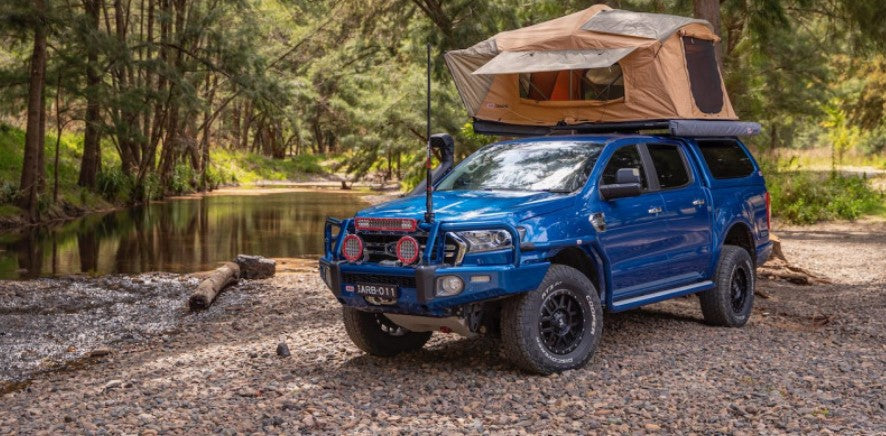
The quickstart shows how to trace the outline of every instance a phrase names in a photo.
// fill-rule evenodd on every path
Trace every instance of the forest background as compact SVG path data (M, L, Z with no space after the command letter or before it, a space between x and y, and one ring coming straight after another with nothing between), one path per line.
M407 188L420 180L424 147L425 43L433 44L433 126L455 136L459 158L495 139L475 134L441 58L445 51L469 46L498 32L562 16L600 2L560 0L7 0L0 5L0 219L34 223L119 205L136 204L180 194L263 180L301 180L335 173L349 180L395 181ZM617 8L701 17L711 21L722 38L719 50L728 91L740 118L761 122L764 134L748 140L765 168L776 217L801 223L883 212L883 171L886 167L886 2L875 0L626 0L601 2Z

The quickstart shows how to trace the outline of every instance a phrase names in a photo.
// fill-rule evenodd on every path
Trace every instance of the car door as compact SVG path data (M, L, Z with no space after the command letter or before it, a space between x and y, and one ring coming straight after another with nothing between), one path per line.
M702 181L693 165L691 165L684 144L678 142L668 143L647 143L645 149L652 164L661 197L664 203L664 209L660 217L665 223L668 230L666 241L670 276L668 281L670 286L680 286L701 281L711 261L712 249L711 215L709 206L708 190L702 185Z
M661 281L669 276L667 269L668 260L667 249L668 233L661 213L664 209L664 202L656 190L655 181L650 179L652 173L642 159L638 145L629 144L616 149L608 160L598 182L598 186L615 183L616 172L621 168L638 168L640 172L643 189L641 195L592 202L598 210L591 210L591 216L599 213L605 222L605 230L598 229L598 238L605 257L610 264L613 299L625 298L644 293L657 287Z

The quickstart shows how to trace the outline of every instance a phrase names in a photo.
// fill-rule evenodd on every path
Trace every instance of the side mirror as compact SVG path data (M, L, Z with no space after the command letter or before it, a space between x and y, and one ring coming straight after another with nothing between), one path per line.
M642 192L642 182L638 168L620 168L616 174L616 184L605 185L601 185L599 189L601 197L606 200L640 195Z

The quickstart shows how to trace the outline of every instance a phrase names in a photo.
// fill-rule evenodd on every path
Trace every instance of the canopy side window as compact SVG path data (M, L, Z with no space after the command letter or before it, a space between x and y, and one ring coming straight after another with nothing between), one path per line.
M520 96L524 99L539 101L595 101L602 102L618 100L625 98L625 91L623 73L620 65L616 63L608 67L572 70L538 72L532 73L523 73L519 75Z
M713 114L721 112L724 104L724 99L720 74L717 63L715 50L713 41L684 36L682 39L684 48L692 95L697 107L704 113Z

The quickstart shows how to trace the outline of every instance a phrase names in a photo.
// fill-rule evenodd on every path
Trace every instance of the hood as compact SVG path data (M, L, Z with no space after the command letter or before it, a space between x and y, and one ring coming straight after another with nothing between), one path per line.
M544 192L484 191L440 191L433 194L434 210L436 221L482 221L505 220L515 224L523 220L571 206L575 200L575 196ZM371 207L358 212L355 216L362 217L412 218L422 221L426 210L424 195L413 195Z

